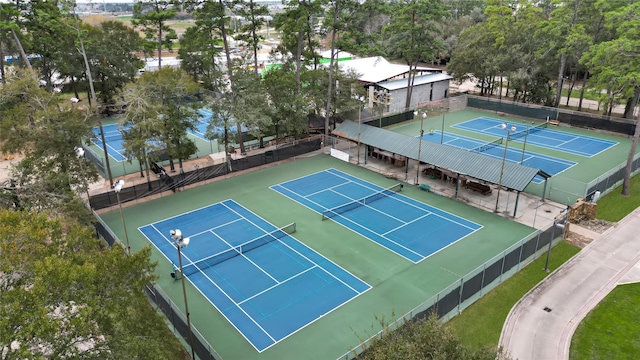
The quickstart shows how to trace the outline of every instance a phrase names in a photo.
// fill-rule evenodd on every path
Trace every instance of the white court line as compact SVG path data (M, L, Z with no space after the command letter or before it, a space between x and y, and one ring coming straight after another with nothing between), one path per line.
M552 176L555 176L563 172L576 165L578 163L567 160L542 154L539 154L529 151L524 150L526 155L527 153L529 157L524 160L538 159L544 162L553 162L569 166L565 169L561 171L553 174ZM464 137L460 135L453 134L449 136L451 136L458 140L474 142L480 145L485 144L474 139ZM508 148L507 151L510 154L522 154L522 150L512 148ZM502 156L495 155L490 153L482 152L482 154L498 159L502 159ZM451 146L466 150L471 151L471 149L455 145ZM507 161L514 163L521 163L521 161L514 161L508 158L507 157ZM582 155L576 151L571 153L578 155ZM554 147L545 146L550 149L554 149ZM534 180L532 181L537 184L541 183ZM558 148L558 151L567 152Z
M282 341L308 326L322 317L340 307L346 303L352 301L356 297L371 289L371 286L325 257L319 254L302 243L299 243L303 245L308 249L321 256L328 261L341 268L345 272L349 274L354 278L370 287L363 292L359 292L346 283L341 279L337 277L331 272L327 270L296 250L292 248L287 244L278 239L276 240L311 263L342 284L353 291L357 295L350 299L334 307L334 308L312 321L308 322L303 326L277 341L264 329L257 324L255 320L248 315L231 297L230 300L239 308L263 331L275 342L262 350L255 349L260 353L281 341ZM226 207L233 212L258 228L266 232L263 228L254 223L243 215L232 209L222 202L222 205ZM224 201L230 201L241 207L245 211L259 218L259 216L233 200L232 199ZM242 335L246 337L240 330L236 328ZM206 278L213 282L209 277ZM217 284L213 284L219 288ZM249 341L253 345L254 344Z
M320 268L326 273L342 283L356 293L359 294L359 292L357 291L330 272L325 269L320 265L316 263L303 254L296 250L292 248L287 244L278 239L281 244L285 246L311 263ZM241 204L235 203L248 212L259 218L261 218L258 215L240 205ZM301 243L303 245L312 251L323 257L325 259L333 263L332 261L331 261L314 250ZM258 228L264 231L267 231L262 228L248 219L245 219L251 223ZM344 271L348 273L360 281L364 283L364 282L354 275L348 272L344 268L340 267ZM334 265L339 266L335 262ZM290 234L289 237L293 237ZM230 200L234 202L236 201Z
M277 343L271 336L258 326L263 332L272 339L273 343L264 349L260 351L253 343L236 325L212 300L209 295L204 293L200 287L196 284L188 277L186 278L192 285L220 314L248 341L253 347L256 351L261 352L274 345ZM143 234L147 239L170 263L174 264L164 251L159 248L158 245L143 233ZM149 226L153 227L160 235L163 239L167 240L167 238L155 228L154 224L162 222L167 219L143 226L138 228L139 232L142 227ZM221 292L224 295L233 303L235 304L235 302L207 276L203 274L206 278L216 286Z
M547 128L542 129L548 134L558 133L564 136L570 136L574 138L561 143L561 145L556 146L552 145L547 142L531 141L532 144L543 147L557 150L562 152L591 158L610 148L619 144L619 142L606 139L603 139L591 136L571 133ZM582 140L586 140L593 142L609 145L606 149L601 150L596 153L582 151L578 150L560 148L558 147L576 140L578 141ZM559 139L549 136L540 135L538 131L528 135L544 139L549 139L554 142L559 141ZM466 121L469 122L482 119L496 122L500 122L496 118L480 117ZM477 132L481 130L475 130L468 127L459 126L459 128L473 130ZM513 140L518 142L518 139Z
M352 223L359 227L367 230L394 244L395 244L402 248L423 258L425 257L418 253L399 244L394 241L383 236L377 232L372 230L357 223L341 215L337 215L340 217L351 223ZM398 255L413 263L418 263L412 260L392 249L382 244L351 228L343 224L337 223L354 232L368 239L374 243ZM277 185L287 190L308 201L328 210L323 206L312 200L308 199L301 195L280 185ZM288 198L308 208L305 204L299 202L290 197ZM318 212L315 210L310 208L313 212Z
M107 148L111 150L122 158L123 159L119 159L114 156L111 152L107 151L107 156L110 156L116 160L116 161L121 162L125 160L126 158L120 151L108 143L106 143Z
M303 271L296 274L286 279L281 282L277 282L277 283L253 295L239 302L238 304L242 304L249 301L266 292L274 288L295 278L300 276L305 273L313 269L318 268L318 264L308 268Z
M554 147L558 147L563 146L572 142L578 139L577 137L573 137L572 139L562 142L561 142L557 145Z
M189 237L194 237L205 233L210 232L215 229L216 229L229 225L242 220L242 218L238 218L238 219L233 220L214 227L204 230L200 232L189 235Z
M312 193L310 193L302 197L308 198L307 197L316 195L322 193L326 191L332 190L338 187L340 187L344 185L349 183L351 181L346 181L337 185L326 188Z
M385 237L379 234L379 233L357 223L352 220L345 217L339 214L338 216L355 225L371 232L390 242L415 254L423 258L424 260L424 256L415 252L414 250L408 249L392 240ZM368 239L374 243L409 261L415 264L419 262L414 261L394 250L372 239L358 231L354 230L354 229L343 224L336 222L344 227ZM293 193L308 201L317 205L324 208L325 207L312 200L307 199L303 196L299 194L294 191L287 189L288 191ZM317 211L298 201L289 197L290 199L307 208L317 213ZM318 213L321 215L323 213Z
M394 216L379 209L377 209L373 207L366 203L365 203L361 206L367 208L368 208L376 212L380 213L389 217L402 223L406 223L405 221ZM332 190L328 190L330 191L340 195L347 198L351 200L343 205L345 205L354 203L358 203L358 200L362 200L362 198L351 198L351 197ZM384 195L390 198L394 198L392 196ZM337 207L341 207L342 205L338 205ZM369 194L371 195L375 195L375 193L373 194ZM333 210L331 209L326 209L329 210ZM356 184L358 183L352 182ZM341 214L337 214L335 215L339 215Z
M277 342L272 336L243 309L232 298L205 273L201 271L200 273L206 278L231 302L241 311L243 312L248 319L252 322L270 338L274 343ZM203 293L200 288L187 277L194 287L197 288L213 305L213 303L209 297ZM170 242L175 249L175 244L167 239L153 224L151 226L166 240ZM236 327L236 330L242 334L247 340L250 343L255 347L251 341L247 338L241 330ZM214 305L225 318L232 324L234 323L223 314L225 313ZM185 258L192 262L186 255L181 255Z
M281 183L268 187L273 190L306 208L321 215L322 213L315 209L277 190L276 187L282 188L286 192L292 193L301 198L326 210L326 207L300 194L284 185L292 182L325 172L334 176L346 178L336 173L346 174L334 168L326 169L307 175L303 176ZM421 260L417 261L412 260L392 249L364 235L353 228L341 223L336 223L351 231L355 232L371 241L375 244L415 264L427 258L420 254ZM446 220L459 226L472 230L472 232L465 236L456 240L452 244L457 242L476 232L484 227L469 220L463 219L471 223L477 225L477 229L474 229L450 218L432 211L433 215ZM366 184L356 182L358 184L372 190L379 190L380 186L373 184L361 179L358 179ZM376 232L362 226L360 224L354 223L358 226L378 235L382 238L392 243L394 242ZM440 212L457 218L458 216L454 215L447 211L424 204L426 206L433 209L436 209ZM395 194L394 198L399 201L406 198L419 203L419 201L409 198L401 194ZM411 203L406 203L424 211L430 210L415 205ZM375 185L378 189L374 189L365 185L365 184ZM429 255L430 256L444 249L450 245L448 245ZM352 180L347 178L348 182ZM344 218L349 222L351 220ZM414 251L410 250L411 252L415 253Z
M429 212L411 221L405 223L393 229L392 229L382 235L384 236L406 226L433 214Z
M538 159L538 157L534 156L532 156L528 155L530 156L525 156L524 160L521 161L521 164L523 164L523 163L533 159Z
M416 200L410 198L399 193L395 193L393 197L398 201L405 203L405 204L416 208L425 211L430 211L430 210L424 208L413 203L402 199L410 199L415 202L422 203ZM456 221L451 218L443 216L434 211L431 211L434 214L434 215L463 227L467 228L471 230L477 230ZM432 207L426 204L423 204L437 210L443 213L450 215L453 217L462 218L451 213L438 208ZM376 190L364 185L357 182L359 184L372 190ZM476 224L480 228L484 227L481 224ZM471 223L475 223L466 219L463 219ZM333 175L339 176L337 173ZM371 183L370 183L366 182L369 184L376 185ZM367 181L361 180L365 182Z
M237 246L232 245L227 241L215 232L211 231L211 233L222 241L230 247L229 251L230 250L234 250L238 253L237 254L241 256L256 267L258 269L270 278L276 283L276 286L280 282L276 279L270 274L265 270L256 264L250 259L242 252L237 250ZM247 243L246 241L245 244Z
M272 185L275 186L280 186L287 189L289 189L285 187L281 185L283 184L286 184L297 181L298 180L309 178L323 173L328 173L326 170L321 170L314 173L313 173L289 180L283 183ZM329 173L330 174L332 175L334 174ZM298 195L300 194L295 193Z

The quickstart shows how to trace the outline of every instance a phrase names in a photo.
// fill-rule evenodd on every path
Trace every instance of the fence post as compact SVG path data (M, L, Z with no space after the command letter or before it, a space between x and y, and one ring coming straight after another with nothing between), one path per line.
M502 277L504 270L504 266L506 255L506 251L503 251L502 259L501 270L499 280L500 283L502 283Z
M481 284L480 295L481 297L483 294L483 292L485 284L484 284L486 269L486 261L483 265L482 276Z
M461 312L461 308L463 292L464 282L464 277L461 277L460 280L459 300L458 303L458 314L462 313Z

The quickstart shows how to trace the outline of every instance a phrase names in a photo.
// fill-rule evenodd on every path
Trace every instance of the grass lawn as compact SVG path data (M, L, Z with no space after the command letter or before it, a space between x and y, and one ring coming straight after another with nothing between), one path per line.
M571 347L571 360L592 359L636 359L640 353L640 339L636 334L640 333L640 283L617 287L583 322L576 331ZM498 345L499 337L505 320L511 308L520 298L547 275L542 270L546 258L542 256L471 306L447 324L458 336L463 343L475 349L494 348ZM616 222L640 206L640 176L631 178L630 197L621 196L621 186L598 200L597 218ZM554 270L578 252L577 248L563 242L557 245L552 251L549 269Z
M457 335L461 342L474 349L497 348L503 325L510 310L520 298L548 275L543 270L546 256L542 256L526 267L451 320L447 324ZM579 249L565 242L561 242L553 248L550 259L549 269L553 271L577 253Z
M636 359L640 357L640 339L639 335L640 313L640 284L628 284L616 287L604 300L593 309L581 323L572 339L570 350L570 360L595 359Z
M574 360L589 359L637 359L640 355L640 339L637 335L640 331L640 284L629 284L616 287L609 295L588 314L578 327L573 337L570 350L570 359ZM622 186L617 188L599 200L597 210L596 217L600 219L617 222L640 206L640 176L631 178L629 196L627 197L621 195Z
M626 197L621 194L622 186L618 187L602 198L597 203L597 208L596 217L600 219L615 222L619 221L638 207L640 206L640 176L636 176L631 179L629 191L630 195Z

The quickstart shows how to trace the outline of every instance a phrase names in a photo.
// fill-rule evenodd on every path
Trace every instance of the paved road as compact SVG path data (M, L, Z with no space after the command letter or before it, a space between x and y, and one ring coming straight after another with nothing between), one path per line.
M637 232L640 227L640 207L616 225L603 234L601 238L594 241L573 258L555 271L533 289L514 306L507 318L501 334L500 345L512 359L527 360L564 360L569 358L569 349L572 336L581 321L618 283L640 282L640 237Z

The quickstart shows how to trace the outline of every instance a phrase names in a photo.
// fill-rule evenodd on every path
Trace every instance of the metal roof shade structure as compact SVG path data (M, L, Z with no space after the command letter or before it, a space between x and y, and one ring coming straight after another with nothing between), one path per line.
M414 81L413 86L417 86L436 82L450 80L454 78L449 75L441 73L434 73L432 74L428 74L415 77ZM385 89L390 91L407 88L407 79L399 79L397 80L384 81L376 84L377 86Z
M420 161L440 168L495 184L500 184L500 176L502 172L502 186L520 192L529 184L536 175L540 175L546 179L552 177L544 171L508 161L504 162L504 171L502 171L503 159L499 159L494 157L442 144L422 140L420 157ZM419 138L401 134L368 125L361 124L359 130L357 122L345 121L333 130L333 135L354 141L358 141L358 133L360 133L360 143L387 151L416 160L418 156L418 146Z

